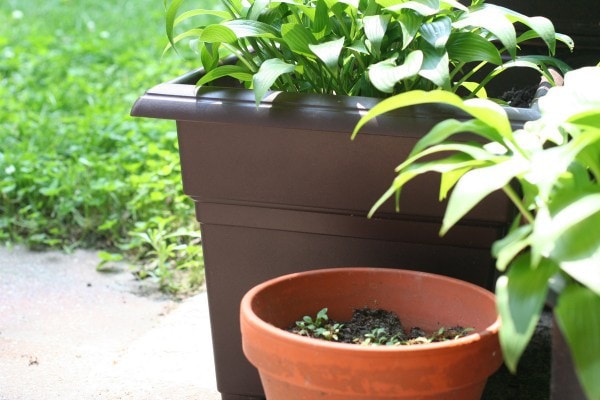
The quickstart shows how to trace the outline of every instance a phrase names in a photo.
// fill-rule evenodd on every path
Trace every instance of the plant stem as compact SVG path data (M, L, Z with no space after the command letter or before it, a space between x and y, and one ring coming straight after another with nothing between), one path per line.
M519 197L513 188L509 185L506 185L502 188L505 193L517 208L522 216L526 219L529 224L534 224L534 218L532 214L527 210Z

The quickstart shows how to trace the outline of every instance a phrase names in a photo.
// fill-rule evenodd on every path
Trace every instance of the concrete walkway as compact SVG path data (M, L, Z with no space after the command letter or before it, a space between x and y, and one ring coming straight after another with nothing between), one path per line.
M58 252L32 252L19 248L9 249L0 247L0 400L97 399L130 399L134 400L171 399L220 400L215 381L206 297L203 293L180 302L167 299L150 286L136 282L123 264L108 274L96 272L95 267L99 261L94 251L78 251L69 255Z

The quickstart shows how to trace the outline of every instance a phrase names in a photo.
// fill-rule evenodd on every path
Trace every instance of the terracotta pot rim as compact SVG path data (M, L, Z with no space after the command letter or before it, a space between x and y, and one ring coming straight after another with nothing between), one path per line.
M241 310L248 322L275 339L295 342L302 345L325 349L344 349L348 351L360 353L369 352L396 353L437 351L441 348L459 348L483 340L491 338L498 333L500 326L500 316L498 315L495 321L485 329L455 340L433 343L408 346L363 346L355 344L333 342L305 337L286 331L263 320L255 314L252 308L252 302L257 294L269 286L301 276L306 276L345 272L368 272L373 273L384 272L388 274L398 274L425 277L429 279L445 280L448 284L459 285L477 291L484 296L490 297L495 301L494 294L489 291L478 286L461 280L441 275L417 271L387 268L343 267L339 268L318 269L284 275L266 281L250 289L244 296L241 303Z

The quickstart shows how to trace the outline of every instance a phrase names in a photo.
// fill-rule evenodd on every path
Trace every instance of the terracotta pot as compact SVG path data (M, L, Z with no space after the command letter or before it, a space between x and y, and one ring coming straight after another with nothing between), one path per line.
M500 323L496 311L494 295L484 289L462 281L437 275L406 270L371 268L338 268L291 274L270 280L251 289L244 297L241 304L241 324L243 351L247 358L259 371L267 400L345 400L360 399L365 400L406 399L471 400L480 399L487 379L503 363L497 335ZM449 326L461 325L474 328L476 333L453 341L413 346L387 347L373 347L336 343L299 336L283 330L305 315L315 315L322 307L328 307L330 319L349 320L354 309L365 307L388 309L397 313L405 327L419 326L427 331Z

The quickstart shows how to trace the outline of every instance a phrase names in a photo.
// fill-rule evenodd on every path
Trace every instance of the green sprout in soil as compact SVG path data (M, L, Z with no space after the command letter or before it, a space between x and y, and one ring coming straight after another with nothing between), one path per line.
M356 309L351 320L343 323L331 320L327 315L328 309L324 308L317 313L316 317L306 316L299 320L288 330L293 333L303 336L343 343L351 343L366 346L389 346L414 345L455 340L468 335L472 332L474 328L464 328L459 326L451 327L442 327L428 335L422 328L412 327L407 333L403 328L396 314L386 310L375 310L367 308Z
M328 308L324 308L319 311L314 319L309 316L304 316L302 320L296 322L292 332L300 335L331 341L338 341L338 334L343 325L338 323L328 323L329 319L327 314Z

